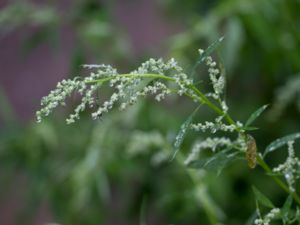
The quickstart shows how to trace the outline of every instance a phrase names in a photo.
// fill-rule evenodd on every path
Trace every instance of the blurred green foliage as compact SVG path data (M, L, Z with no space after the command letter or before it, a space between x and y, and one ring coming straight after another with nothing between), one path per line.
M147 220L153 221L158 220L157 224L163 224L162 221L190 224L207 216L201 209L208 210L212 217L223 217L223 213L218 208L208 194L206 188L213 181L205 173L201 176L206 182L201 181L195 186L194 182L185 171L180 162L169 163L170 156L173 150L172 145L175 130L179 127L180 119L174 114L168 113L166 109L154 105L150 101L140 104L121 114L117 112L106 117L101 121L92 124L89 119L83 119L75 125L67 126L56 119L40 124L33 123L26 127L7 130L1 133L0 144L0 156L1 168L10 174L16 173L26 177L26 187L24 191L26 195L26 207L22 213L16 217L20 224L30 224L42 202L48 202L53 213L55 221L64 224L106 224L110 222L118 222L131 224L137 221L143 199L147 197ZM3 176L2 179L7 178L6 187L16 178Z
M197 56L194 50L203 46L207 46L222 36L225 37L219 53L226 70L227 82L227 91L232 111L236 114L236 118L243 120L248 113L254 110L256 106L268 103L278 102L277 94L281 87L298 79L300 63L300 29L299 31L300 21L299 13L300 1L290 1L268 0L264 1L250 0L194 1L178 1L170 0L161 2L168 14L175 20L180 21L187 29L171 38L169 43L171 55L180 59L188 65L193 65ZM266 144L275 138L298 129L299 125L298 94L285 94L287 104L280 109L281 113L276 113L276 109L261 121L262 133L266 134L261 141ZM300 86L293 88L293 93L299 93ZM201 73L204 71L198 70L199 79L204 79ZM278 121L279 117L275 115L282 115L282 120Z
M193 106L187 104L182 100L171 99L164 108L146 101L124 113L117 112L95 123L86 117L75 125L67 126L58 117L41 124L30 123L26 127L12 122L13 118L8 118L6 123L0 131L0 167L5 173L1 175L1 193L7 193L17 173L25 176L27 185L24 189L27 203L16 221L20 224L30 224L41 203L45 200L49 203L55 222L67 225L120 223L137 224L143 199L146 198L146 218L149 224L208 224L208 218L220 219L230 225L243 224L251 214L255 207L251 187L253 183L264 190L268 190L268 196L273 199L275 204L281 204L284 195L259 171L249 171L244 161L233 162L220 176L210 172L196 171L198 179L196 187L193 180L185 171L180 160L170 163L167 158L172 152L174 138L187 113ZM300 62L300 2L292 0L283 1L277 0L237 0L205 1L189 0L183 1L167 0L160 3L175 23L179 21L186 29L181 33L172 37L169 43L171 55L185 62L186 66L192 68L196 58L196 49L210 44L221 36L225 36L220 52L228 78L228 99L235 116L244 121L254 109L263 104L272 103L276 90L289 80L299 76ZM26 25L33 27L34 31L25 43L25 49L30 50L39 44L48 40L57 46L60 33L68 26L74 31L76 43L70 63L72 68L87 62L90 55L98 59L118 61L126 65L128 53L126 35L111 22L110 8L97 1L77 1L72 3L67 15L59 10L55 4L39 6L27 1L18 1L0 11L0 26L2 35L21 28ZM286 106L280 118L272 121L267 114L256 122L262 129L256 133L259 146L265 146L274 138L299 129L299 113L293 103ZM189 134L183 144L183 152L190 148L190 142L194 137ZM205 118L211 116L205 110L201 116ZM271 163L280 161L279 157L273 157ZM300 99L299 94L293 99L294 103ZM197 74L203 78L200 69ZM300 86L294 88L299 92Z
M252 76L268 76L276 78L280 77L283 72L296 73L299 69L299 55L297 50L299 49L299 32L298 28L300 24L298 13L300 6L299 1L286 1L268 0L262 2L258 0L251 1L245 0L240 1L234 0L210 1L209 8L197 1L187 1L194 7L188 7L184 10L187 3L182 1L168 1L171 6L182 9L176 15L174 19L179 18L190 28L176 37L171 46L178 55L187 57L191 50L208 43L212 42L221 36L225 36L223 47L222 55L229 77L239 74L242 70L243 74L252 74ZM188 58L193 61L194 57Z

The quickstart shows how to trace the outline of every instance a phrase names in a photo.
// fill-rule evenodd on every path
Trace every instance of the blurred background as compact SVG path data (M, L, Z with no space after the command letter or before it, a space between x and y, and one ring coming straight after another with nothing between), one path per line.
M104 117L102 121L92 121L88 113L74 125L66 125L63 120L76 104L76 99L71 99L69 107L57 110L51 117L41 124L35 123L35 111L39 109L41 96L47 95L60 79L86 75L87 71L82 70L81 64L110 64L125 72L132 70L149 57L158 58L175 57L188 72L196 61L199 48L205 48L220 37L226 37L214 56L225 65L227 77L227 98L231 114L236 120L245 121L252 112L263 104L270 104L269 109L257 122L258 131L253 132L260 150L274 139L300 130L300 0L187 0L183 1L167 0L89 0L9 1L1 0L0 5L0 225L21 224L43 225L48 224L74 225L113 224L183 224L187 225L200 224L245 224L256 208L250 185L254 184L264 192L278 205L282 204L286 196L258 169L249 171L244 160L233 162L219 175L212 171L197 170L187 173L180 158L169 164L168 157L172 151L174 138L180 127L195 106L185 99L173 97L159 104L149 99L142 100L125 112L114 112ZM194 140L201 135L190 132L183 144L183 155L189 151ZM201 109L197 121L203 121L211 115L209 110ZM267 160L272 166L282 161L280 153ZM204 70L199 70L197 77L206 80ZM197 179L190 177L195 172Z

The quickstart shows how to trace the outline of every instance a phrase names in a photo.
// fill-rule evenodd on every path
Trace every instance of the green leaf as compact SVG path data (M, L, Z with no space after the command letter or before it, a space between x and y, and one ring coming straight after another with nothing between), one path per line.
M282 219L284 222L285 224L288 220L288 218L289 212L290 210L292 205L293 199L291 195L289 195L284 204L281 210L281 215Z
M201 105L199 106L198 106L188 118L181 126L180 130L177 135L175 139L174 148L175 146L174 151L170 160L171 161L173 160L180 149L182 143L186 135L190 125L193 119L193 118L199 109Z
M224 150L217 153L212 157L208 160L205 166L206 169L212 171L216 172L218 176L219 175L220 175L222 171L226 166L233 158L234 157L230 157L227 153L226 155L227 151L224 151Z
M271 201L263 194L254 186L252 186L253 191L255 195L257 201L262 205L266 207L272 208L276 208L275 207Z
M254 127L242 127L241 129L246 131L250 131L257 130L260 128Z
M277 177L282 176L281 174L277 172L278 173L270 172L266 172L265 174L269 176Z
M257 118L263 113L268 106L269 105L264 105L261 107L253 113L252 113L248 119L245 124L245 127L247 127L255 121L256 119Z
M228 151L230 151L230 149L229 148L224 150L223 150L215 154L211 157L197 160L191 162L188 166L188 167L196 169L201 169L201 168L209 170L217 173L217 175L220 175L222 171L226 166L229 162L236 158L235 156L239 153L230 154L229 156Z
M197 67L205 60L207 56L211 55L212 52L218 47L219 47L219 46L224 39L224 37L222 37L212 43L200 56L200 57L196 62L192 70L192 75L191 77L193 78L196 72Z
M298 138L300 138L300 132L292 134L291 134L275 140L275 141L272 142L267 146L265 151L263 155L264 156L269 153L276 150L277 149L285 145L290 141L292 141Z
M206 159L201 159L192 161L187 165L189 168L198 169L204 168L208 160L208 158L204 158Z

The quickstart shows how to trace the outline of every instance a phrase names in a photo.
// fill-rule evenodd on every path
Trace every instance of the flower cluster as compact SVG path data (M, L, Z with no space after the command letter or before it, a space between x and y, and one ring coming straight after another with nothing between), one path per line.
M196 131L200 131L204 132L209 130L211 133L215 133L218 131L230 132L234 132L237 128L241 128L243 125L239 122L236 123L238 124L231 124L229 125L224 123L223 120L224 116L220 116L216 118L214 122L205 121L204 123L191 124L191 128Z
M78 78L66 80L58 83L56 89L50 92L50 94L42 99L42 109L35 114L39 123L43 117L47 116L59 105L65 105L65 101L67 97L71 96L74 92L78 92L81 96L81 103L75 108L74 113L69 116L66 120L68 124L75 122L75 120L80 118L80 113L89 108L93 108L97 105L101 105L91 114L93 119L97 119L109 111L118 103L121 110L123 110L137 101L139 97L143 97L149 95L154 95L156 101L162 101L166 96L172 92L174 92L180 95L186 94L193 98L194 100L198 98L193 91L188 88L193 83L183 71L183 70L173 58L166 62L161 59L156 60L152 58L142 64L138 69L127 74L119 74L116 69L108 65L83 65L84 68L96 70L96 72L91 72L90 76L80 80ZM96 99L96 91L105 83L109 83L109 86L115 90L108 100L101 103ZM173 82L175 87L171 89L168 82Z
M190 153L185 161L186 165L197 159L202 149L210 149L214 152L218 147L233 148L237 148L242 152L246 152L247 148L247 140L244 135L239 135L242 131L243 124L238 121L235 123L229 123L224 121L228 112L228 107L225 100L223 99L222 94L224 93L225 83L225 79L217 67L217 63L213 60L211 56L204 56L205 52L201 48L199 51L200 56L204 57L204 60L208 68L209 77L213 88L213 92L207 93L206 96L211 98L217 102L221 111L220 115L215 118L214 121L206 121L202 123L190 123L190 129L197 131L207 132L207 131L213 134L219 131L222 131L226 133L231 133L235 131L239 131L238 137L233 142L230 138L222 137L208 138L195 144Z
M231 138L223 137L217 137L211 138L209 137L204 140L197 140L194 144L191 151L185 161L185 164L188 165L192 162L198 159L200 154L202 150L208 149L212 151L212 152L216 152L216 150L220 148L225 149L234 149L232 148L239 149L241 152L245 152L247 148L247 141L244 136L240 135L238 135L238 137L234 140L229 139Z
M63 80L57 84L56 88L50 92L48 96L43 97L41 103L42 109L36 112L37 121L41 122L42 118L49 115L57 106L62 105L64 106L66 98L76 91L82 96L82 101L75 109L74 114L71 114L67 120L66 119L67 123L71 123L75 121L75 119L79 119L79 113L85 110L87 105L92 108L95 102L94 93L99 85L93 84L88 89L87 82L98 79L104 76L114 75L118 72L115 69L108 65L98 65L97 68L99 69L97 73L91 73L91 75L83 80L81 80L77 77L73 79ZM94 66L90 67L86 65L83 66L89 68L94 68Z
M256 219L254 222L255 225L269 225L271 221L277 218L280 214L280 209L278 208L273 208L271 211L262 218Z
M228 138L220 137L222 138L208 138L202 141L196 141L192 148L191 153L190 153L185 161L186 166L187 165L198 158L201 151L202 150L206 149L210 149L214 152L218 147L227 147L233 145L233 142Z
M43 116L48 116L53 110L55 108L59 105L65 105L65 99L72 94L74 90L78 89L82 90L85 88L82 82L77 80L62 80L62 81L58 83L56 89L51 91L49 95L45 97L42 98L41 105L44 107L39 111L37 111L36 115L38 123L39 122L41 122Z
M274 171L272 172L282 174L285 178L289 187L290 191L295 192L295 187L294 187L296 179L300 178L300 170L299 172L300 165L300 161L295 155L294 146L293 148L294 141L289 141L288 144L288 156L285 162L272 170Z
M212 93L208 93L207 96L210 96L217 100L221 99L221 95L223 94L225 86L225 78L221 73L220 75L220 71L217 67L217 63L214 61L213 60L211 56L204 56L205 62L208 67L208 71L210 80L211 80L214 92ZM203 56L205 50L199 49L199 52L200 56ZM225 104L225 103L226 102L222 103Z
M204 123L191 124L191 128L197 131L201 131L200 130L204 132L208 130L212 133L219 131L232 132L238 128L238 127L242 127L242 125L239 121L237 124L231 124L229 125L223 122L223 120L228 111L228 107L224 99L222 99L221 95L223 94L225 86L225 80L224 75L220 74L220 70L215 67L217 67L217 63L213 60L211 56L204 56L204 59L208 68L209 77L213 87L213 92L211 93L207 93L206 96L211 97L217 101L222 111L223 115L217 117L214 122L211 122L207 121ZM199 49L199 52L200 56L203 56L205 50Z

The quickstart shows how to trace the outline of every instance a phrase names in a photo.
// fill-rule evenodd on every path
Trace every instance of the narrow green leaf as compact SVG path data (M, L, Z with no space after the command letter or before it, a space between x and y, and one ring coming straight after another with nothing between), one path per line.
M251 124L265 111L268 106L269 105L264 105L261 107L253 113L250 116L246 122L245 125L247 127Z
M277 177L281 177L282 175L279 173L269 172L264 173L269 176Z
M285 145L290 141L292 141L298 138L300 138L300 132L292 134L291 134L278 139L277 139L269 144L266 148L265 153L264 151L264 156L269 153L276 150L277 149Z
M204 51L200 56L200 57L196 62L192 70L192 76L190 77L194 78L195 73L198 66L203 62L204 62L205 58L211 54L218 46L219 48L219 46L224 39L224 37L222 37L212 43L209 47L205 50Z
M181 126L180 130L177 135L175 139L174 148L175 146L174 151L170 160L171 161L175 158L177 153L180 149L182 143L186 135L190 125L193 119L193 118L199 109L201 105L199 106L198 106L188 118Z
M232 157L229 157L228 154L225 153L228 151L224 151L224 150L217 153L212 157L208 160L205 166L206 169L213 171L217 173L217 175L220 175L222 171L226 166L232 159Z
M272 208L276 208L275 207L271 201L263 194L259 191L256 187L252 186L253 191L255 195L257 201L262 205L266 207Z
M229 148L224 150L223 150L215 154L211 157L197 160L191 162L188 166L188 167L196 169L201 169L201 168L209 170L217 173L217 175L220 175L222 171L228 164L230 162L235 159L235 156L239 153L230 154L229 156L228 151L230 151L230 149Z
M242 127L241 129L246 131L250 131L257 130L260 128L254 127Z
M289 195L284 204L281 210L281 215L282 219L284 222L285 224L288 220L288 218L289 212L290 210L292 205L293 199L291 195Z
M204 158L206 159L201 159L192 161L187 165L189 168L198 169L204 168L204 167L206 164L208 160L208 158Z

